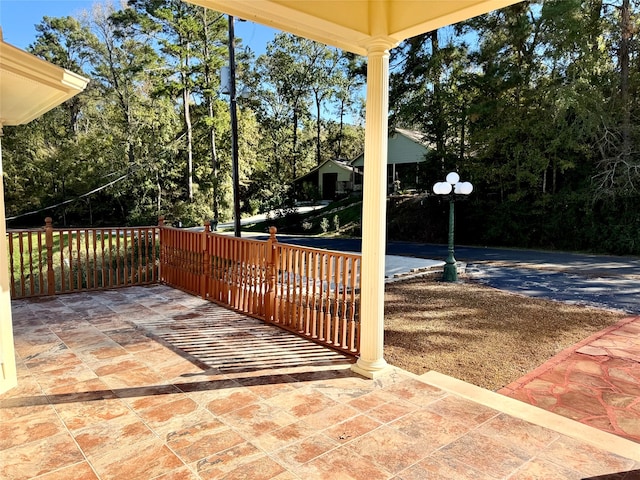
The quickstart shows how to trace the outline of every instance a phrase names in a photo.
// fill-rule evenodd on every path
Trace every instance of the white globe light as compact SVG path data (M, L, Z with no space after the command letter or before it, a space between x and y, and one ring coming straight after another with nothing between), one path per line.
M438 182L433 185L433 191L435 194L439 194L440 182Z
M465 195L469 195L473 190L473 185L469 182L462 182L460 188L460 193L464 194Z
M454 185L454 193L457 194L463 194L462 190L463 183L459 182Z
M441 182L440 193L444 195L450 194L452 190L452 185L449 183L445 182Z
M458 174L455 172L451 172L447 175L446 179L447 183L453 185L459 182L460 178Z

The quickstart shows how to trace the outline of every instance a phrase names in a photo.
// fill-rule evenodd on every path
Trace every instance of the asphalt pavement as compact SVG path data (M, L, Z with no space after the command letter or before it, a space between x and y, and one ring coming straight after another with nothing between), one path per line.
M503 266L498 267L485 264L468 264L466 270L468 278L483 284L499 289L534 297L550 299L572 304L582 305L618 311L631 314L640 314L640 275L631 276L619 275L595 276L576 273L566 273L554 271L537 270L533 268L518 268Z
M636 315L640 313L640 258L558 252L461 246L455 248L455 258L466 266L466 274L469 279L499 289L530 296L618 311ZM386 276L390 278L411 274L426 268L439 268L447 254L447 245L421 244L406 242L387 242L387 263ZM340 251L361 251L361 239L342 239L278 235L281 242ZM424 259L434 262L426 266Z

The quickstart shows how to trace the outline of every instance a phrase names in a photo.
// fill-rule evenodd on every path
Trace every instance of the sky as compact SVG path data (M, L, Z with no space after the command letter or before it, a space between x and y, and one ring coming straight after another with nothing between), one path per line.
M35 41L36 35L35 25L40 23L44 16L54 17L77 16L85 10L90 11L93 3L107 3L108 0L0 0L0 24L2 28L4 41L24 50ZM278 31L252 22L236 22L235 35L242 39L242 44L251 48L257 56L264 53L267 44ZM119 1L115 0L114 4L118 5Z

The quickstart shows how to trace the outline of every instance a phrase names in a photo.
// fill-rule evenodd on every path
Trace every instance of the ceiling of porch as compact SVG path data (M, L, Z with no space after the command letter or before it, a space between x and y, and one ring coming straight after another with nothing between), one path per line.
M195 4L269 26L352 52L363 55L367 53L367 45L374 40L379 39L395 46L405 39L497 9L519 2L520 0L372 0L227 0L185 0Z

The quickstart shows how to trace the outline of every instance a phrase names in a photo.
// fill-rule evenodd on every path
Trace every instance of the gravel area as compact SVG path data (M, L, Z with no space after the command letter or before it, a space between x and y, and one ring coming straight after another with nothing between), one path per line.
M499 389L534 369L562 350L617 322L626 315L616 312L527 297L502 291L463 279L458 283L445 283L428 276L389 284L385 288L385 357L389 363L419 375L434 370L494 391Z

